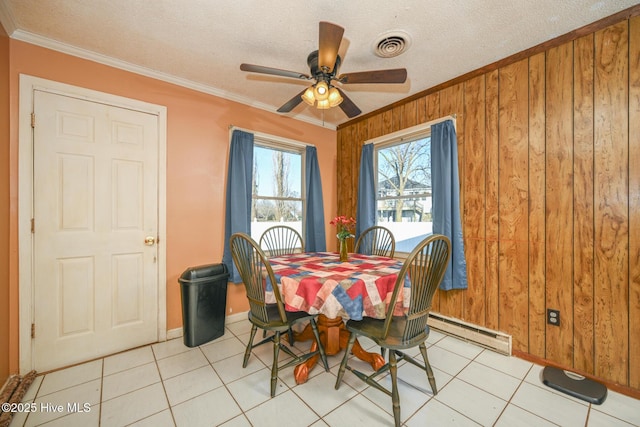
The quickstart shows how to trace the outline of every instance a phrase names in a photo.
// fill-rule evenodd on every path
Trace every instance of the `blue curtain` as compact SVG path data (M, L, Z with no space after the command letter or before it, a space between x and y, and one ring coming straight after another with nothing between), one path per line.
M305 156L306 205L305 240L305 250L309 252L321 252L326 251L326 242L324 212L321 180L316 147L311 146L307 146Z
M433 233L446 235L451 240L452 248L452 255L450 263L440 287L444 290L459 289L467 289L467 281L466 263L464 255L463 238L460 214L460 187L458 169L457 138L453 121L449 120L431 126L431 151L433 207Z
M230 280L236 284L242 281L232 259L229 240L232 234L238 232L243 232L250 235L250 223L252 192L252 180L254 135L243 131L234 130L232 134L228 166L226 197L225 228L225 235L223 261L230 273Z
M356 219L356 240L364 230L376 224L375 186L374 156L373 158L374 148L372 143L363 145L361 156L358 183L358 193Z

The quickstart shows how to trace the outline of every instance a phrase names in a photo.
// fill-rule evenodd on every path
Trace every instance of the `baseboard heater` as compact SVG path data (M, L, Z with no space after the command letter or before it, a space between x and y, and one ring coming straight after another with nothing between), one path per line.
M471 342L505 355L511 356L512 344L512 337L504 333L492 330L469 323L458 319L445 316L432 312L429 315L428 325L432 328L448 335L454 336L463 340Z

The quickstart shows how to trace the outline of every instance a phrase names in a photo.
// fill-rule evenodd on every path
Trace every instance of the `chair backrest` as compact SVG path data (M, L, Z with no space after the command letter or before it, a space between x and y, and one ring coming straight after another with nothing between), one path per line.
M266 325L269 321L267 310L267 304L265 300L265 288L267 283L271 284L278 308L282 323L287 322L287 317L274 274L266 255L259 246L258 243L245 233L234 233L230 239L230 245L232 257L237 269L246 288L246 292L253 320Z
M261 235L259 243L260 247L264 249L266 254L270 257L276 257L300 252L304 252L304 244L301 235L294 229L288 226L278 225L269 228Z
M433 297L441 282L447 269L451 255L451 243L447 236L433 233L418 244L405 261L399 273L387 311L384 327L384 338L388 335L392 322L400 320L404 321L403 340L408 340L425 331ZM400 295L403 295L403 289L406 280L410 280L410 300L408 310L403 317L393 317L394 309Z
M395 253L395 240L391 231L385 227L379 226L372 226L362 232L357 240L354 248L354 252L363 254L393 257Z

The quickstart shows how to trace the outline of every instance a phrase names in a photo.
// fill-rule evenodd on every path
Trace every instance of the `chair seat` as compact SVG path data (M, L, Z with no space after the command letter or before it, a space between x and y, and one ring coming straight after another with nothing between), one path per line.
M316 317L317 316L302 311L294 312L286 312L287 316L288 322L282 322L279 313L277 304L267 304L266 307L269 321L265 323L256 318L249 312L248 317L250 322L261 328L266 330L284 332L289 330L291 324L296 323Z
M394 317L394 321L391 323L389 332L386 338L383 338L384 330L383 326L385 319L377 319L366 317L359 321L348 320L345 326L349 332L364 335L373 340L378 345L390 349L400 350L414 347L426 340L429 334L429 325L426 326L424 332L416 335L409 340L403 340L402 337L406 322L405 317Z

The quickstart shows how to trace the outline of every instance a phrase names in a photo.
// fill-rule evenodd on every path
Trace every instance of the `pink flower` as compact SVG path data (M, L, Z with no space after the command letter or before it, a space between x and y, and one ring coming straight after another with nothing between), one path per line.
M356 222L354 218L352 217L347 218L346 216L336 216L330 223L331 225L335 225L338 231L337 234L338 239L343 240L350 237L354 237L352 232L355 227Z

